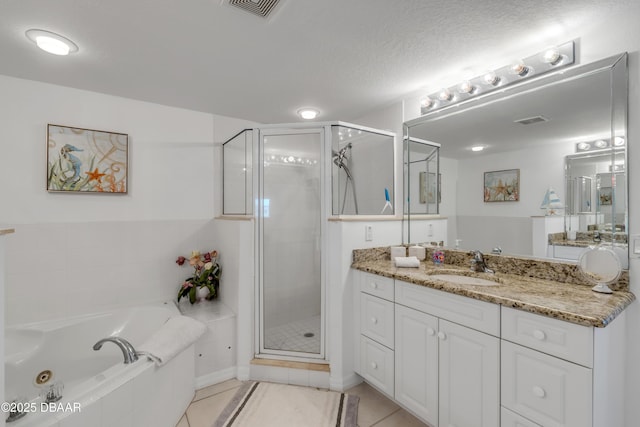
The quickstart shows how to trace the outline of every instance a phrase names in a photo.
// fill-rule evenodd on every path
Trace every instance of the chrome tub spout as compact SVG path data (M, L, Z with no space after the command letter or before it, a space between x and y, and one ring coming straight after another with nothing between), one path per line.
M92 348L96 351L101 349L102 345L106 342L112 342L118 346L121 350L123 354L124 358L124 363L129 364L134 362L138 360L138 356L132 344L123 338L117 337L110 337L99 340Z

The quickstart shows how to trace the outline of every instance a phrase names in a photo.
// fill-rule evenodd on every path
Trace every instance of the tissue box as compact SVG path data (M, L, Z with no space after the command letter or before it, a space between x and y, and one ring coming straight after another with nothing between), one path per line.
M392 247L390 248L391 252L391 259L393 260L397 257L406 257L407 255L406 248L403 246L395 246L397 247Z
M408 248L409 257L414 256L419 260L424 260L426 257L426 248L425 248L421 246L412 246Z

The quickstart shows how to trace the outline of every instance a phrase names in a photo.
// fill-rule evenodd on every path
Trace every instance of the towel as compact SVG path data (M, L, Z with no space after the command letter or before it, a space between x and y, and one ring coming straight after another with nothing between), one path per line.
M406 267L417 268L420 266L420 262L417 257L413 256L409 256L411 257L395 257L395 263L396 267Z
M179 315L172 317L157 331L145 342L140 347L140 353L148 356L151 360L155 361L158 366L162 366L196 341L205 333L207 328L205 324L190 317Z

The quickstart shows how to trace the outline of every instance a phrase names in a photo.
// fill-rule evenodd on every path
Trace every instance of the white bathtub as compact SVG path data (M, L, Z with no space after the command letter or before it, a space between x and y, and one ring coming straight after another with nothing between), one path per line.
M26 398L28 415L6 425L12 427L68 427L75 426L98 427L118 426L155 427L174 427L193 398L194 390L194 355L193 345L160 368L143 356L133 364L124 364L122 351L113 343L107 341L99 351L93 351L93 345L102 338L114 335L124 338L137 348L170 317L179 313L174 303L162 303L157 305L136 307L54 321L36 323L7 328L5 332L5 399L9 402L16 398ZM44 371L50 371L53 378L46 383L63 382L62 399L54 405L44 405L39 395L43 385L36 385L36 378Z

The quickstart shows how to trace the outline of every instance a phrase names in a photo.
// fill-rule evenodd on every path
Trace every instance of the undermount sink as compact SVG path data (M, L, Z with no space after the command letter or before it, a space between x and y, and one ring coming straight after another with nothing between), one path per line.
M498 282L481 278L474 277L461 275L445 274L434 274L429 276L432 279L438 280L454 284L465 285L488 286L496 286L500 284Z

